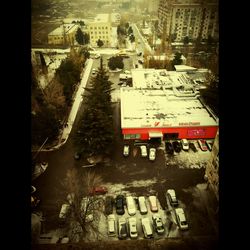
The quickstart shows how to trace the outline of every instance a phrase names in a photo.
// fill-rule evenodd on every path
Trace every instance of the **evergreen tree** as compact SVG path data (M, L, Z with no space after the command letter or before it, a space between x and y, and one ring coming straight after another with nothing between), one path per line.
M114 135L112 114L111 99L111 83L108 79L106 72L103 67L102 59L101 57L100 63L100 67L96 77L95 77L91 83L92 87L88 89L87 88L88 94L87 98L85 95L85 105L86 107L84 111L81 119L78 125L78 132L75 137L75 142L78 148L86 155L93 155L104 154L108 153L113 141Z
M97 43L96 41L98 47L102 47L104 44L102 40L98 39Z

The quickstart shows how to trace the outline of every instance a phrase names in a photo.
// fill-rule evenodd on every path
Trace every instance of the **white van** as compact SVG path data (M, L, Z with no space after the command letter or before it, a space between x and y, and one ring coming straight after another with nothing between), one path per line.
M108 214L108 236L116 236L115 220L115 216L114 214L110 214L109 216Z
M149 218L145 217L147 218L141 218L141 222L144 235L145 238L153 238L153 232L151 227Z
M131 215L131 216L136 214L136 209L134 199L132 196L127 196L126 199L128 214Z
M138 199L140 212L142 214L147 214L148 212L148 210L146 204L146 200L144 196L140 196Z

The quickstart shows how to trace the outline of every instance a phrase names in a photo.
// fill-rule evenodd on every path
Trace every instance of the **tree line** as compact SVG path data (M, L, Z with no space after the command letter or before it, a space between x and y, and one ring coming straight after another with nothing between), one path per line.
M71 107L72 103L72 97L80 80L80 75L88 54L83 51L79 52L73 49L72 48L69 57L63 60L61 64L55 73L55 75L51 82L43 89L39 84L35 72L34 68L32 65L31 76L31 106L32 110L31 117L32 141L32 146L38 146L42 144L48 136L47 144L52 144L57 138ZM41 62L44 73L48 73L47 67L43 58ZM40 57L44 57L40 53Z

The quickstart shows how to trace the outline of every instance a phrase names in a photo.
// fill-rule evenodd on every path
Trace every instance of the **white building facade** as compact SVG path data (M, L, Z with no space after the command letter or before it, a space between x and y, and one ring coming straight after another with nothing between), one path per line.
M104 45L102 46L111 46L112 32L112 22L110 14L98 14L95 19L88 22L84 27L83 31L89 34L90 38L90 45L94 47L97 47L97 42L99 39L103 41Z

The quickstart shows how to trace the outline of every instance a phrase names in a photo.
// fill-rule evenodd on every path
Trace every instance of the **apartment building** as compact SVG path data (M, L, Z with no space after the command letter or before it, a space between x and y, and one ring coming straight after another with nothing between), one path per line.
M84 27L84 29L83 31L88 33L90 36L90 45L96 47L98 39L102 40L104 44L103 46L111 46L112 32L112 22L110 14L98 14L95 18L94 20L90 20Z
M54 30L48 34L48 44L59 45L73 45L75 40L75 35L77 30L79 26L76 24L64 24Z
M166 37L171 37L171 41L183 41L184 37L188 36L188 38L194 40L198 38L199 34L201 34L201 39L206 39L210 36L218 40L218 1L216 0L204 1L206 0L160 0L158 11L159 25L158 27L160 32L166 31Z
M211 153L211 158L209 162L208 163L206 170L206 175L208 183L214 192L217 199L218 201L219 199L219 130L218 130L215 138Z

